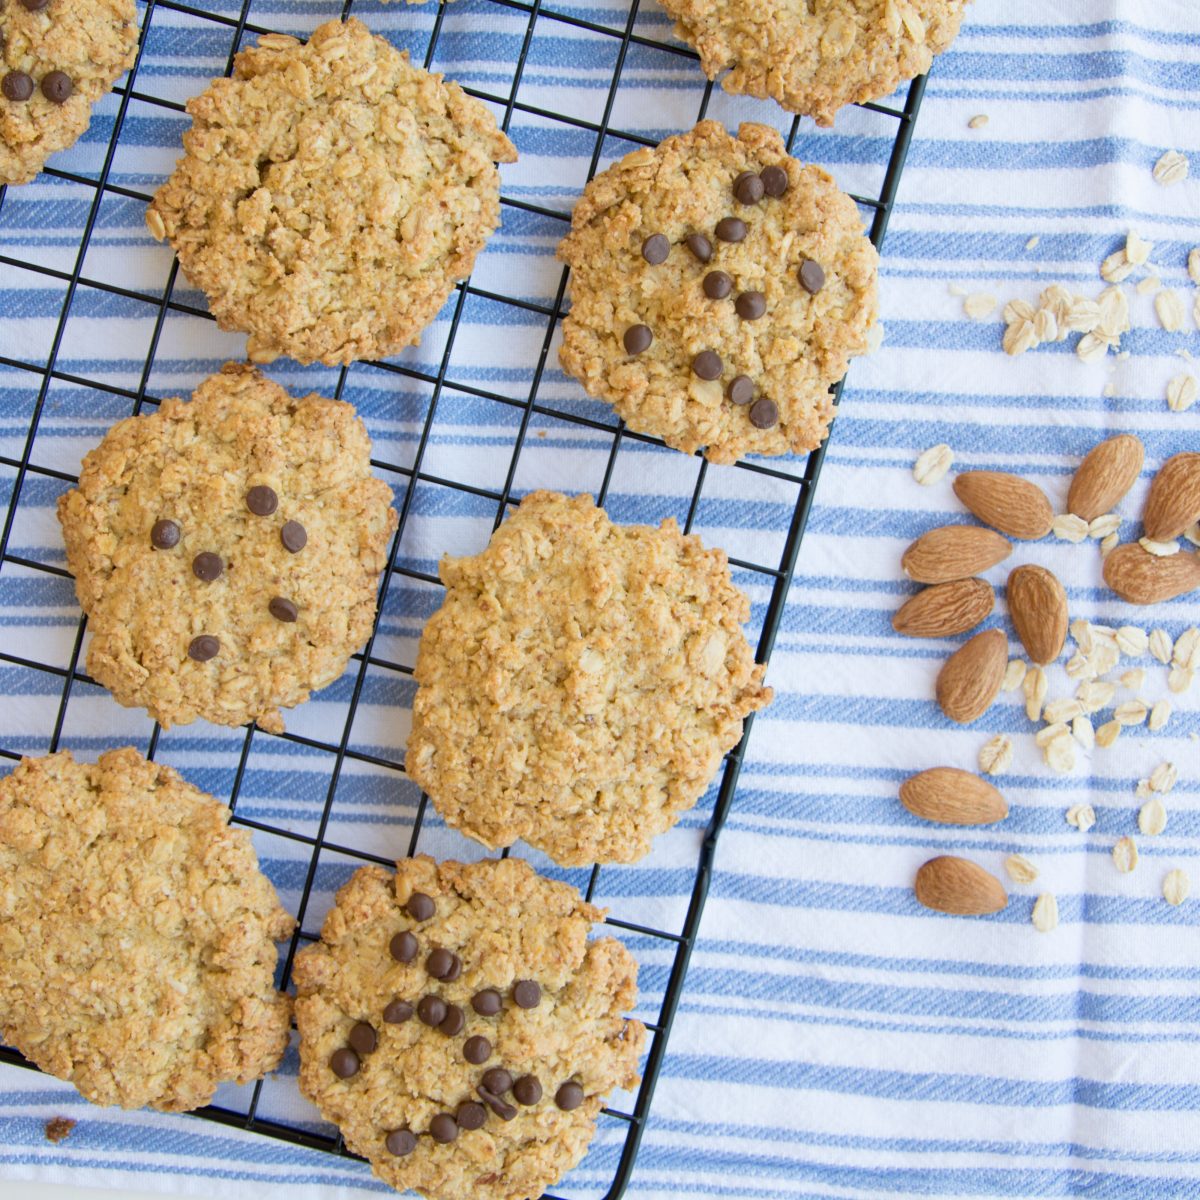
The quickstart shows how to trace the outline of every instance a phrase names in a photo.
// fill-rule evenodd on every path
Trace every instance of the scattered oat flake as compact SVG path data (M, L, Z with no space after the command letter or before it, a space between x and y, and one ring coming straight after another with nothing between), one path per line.
M1148 553L1156 557L1169 557L1179 553L1179 544L1175 541L1158 541L1144 537L1138 541L1142 548Z
M1089 717L1081 714L1073 719L1071 723L1072 734L1083 748L1090 751L1095 747L1095 732L1094 727Z
M1154 275L1149 275L1144 278L1136 285L1135 290L1138 294L1142 295L1156 291L1161 285L1161 281L1159 277Z
M56 1145L60 1143L70 1136L77 1123L75 1120L66 1117L58 1116L46 1121L44 1128L44 1135L47 1140Z
M1196 247L1191 250L1188 255L1187 264L1188 273L1193 282L1200 285L1200 247Z
M1155 311L1162 328L1169 332L1177 332L1183 329L1185 315L1183 304L1178 295L1172 289L1163 289L1156 294L1154 300Z
M1128 259L1126 249L1119 249L1106 257L1100 267L1100 274L1105 281L1116 284L1122 282L1132 273L1134 266Z
M1013 743L1006 735L996 735L980 748L978 758L980 769L986 774L995 776L1004 773L1011 766L1013 759Z
M1075 804L1068 809L1065 815L1067 823L1085 833L1096 824L1096 816L1093 808L1087 804Z
M1035 929L1043 933L1049 932L1056 928L1059 922L1059 915L1057 902L1055 896L1050 893L1043 893L1037 897L1033 907L1031 919Z
M1143 724L1148 716L1148 709L1146 703L1140 700L1134 700L1117 705L1113 712L1114 719L1120 726L1137 726Z
M1153 244L1146 241L1132 229L1127 236L1125 250L1127 260L1135 265L1142 265L1147 261L1153 249Z
M1111 747L1117 740L1120 735L1122 725L1114 719L1101 726L1096 732L1096 745L1106 749Z
M1187 899L1190 892L1190 878L1184 870L1176 868L1168 872L1163 879L1162 892L1164 899L1173 906L1179 906Z
M1189 669L1200 668L1200 629L1193 627L1184 631L1174 643L1171 662L1176 666Z
M1122 686L1128 690L1135 693L1140 692L1145 682L1146 673L1143 668L1134 668L1123 673L1120 680Z
M1008 662L1002 686L1004 691L1009 692L1014 691L1020 687L1027 673L1028 668L1025 662L1019 659L1013 659Z
M1109 513L1095 518L1088 525L1088 537L1096 539L1102 539L1114 533L1118 532L1121 524L1121 517L1115 513Z
M1008 325L1002 339L1002 346L1006 354L1016 357L1036 347L1039 343L1032 320L1021 320Z
M1172 711L1172 707L1169 701L1164 699L1156 702L1152 708L1148 720L1148 727L1150 731L1155 732L1162 730L1168 724Z
M1162 186L1169 186L1179 182L1188 176L1189 162L1186 156L1175 150L1169 150L1158 159L1153 168L1153 179Z
M989 316L995 309L998 303L995 297L988 293L978 292L967 296L964 301L963 308L967 316L976 320L982 320Z
M1116 531L1102 538L1100 546L1102 557L1106 558L1119 544L1119 535Z
M1168 408L1174 412L1184 412L1191 408L1197 398L1198 389L1195 377L1188 373L1181 373L1170 380L1167 386L1167 398Z
M1119 628L1116 632L1116 641L1121 654L1127 657L1142 657L1148 649L1149 639L1146 631L1137 626L1127 625Z
M1165 807L1159 798L1153 797L1140 807L1138 815L1138 823L1139 831L1145 836L1157 836L1163 832L1167 823L1167 813Z
M1072 721L1076 716L1083 715L1083 706L1077 698L1064 698L1053 701L1044 708L1043 719L1050 725Z
M1178 775L1177 769L1173 763L1163 762L1151 774L1149 783L1152 790L1161 794L1167 794L1173 789L1177 781Z
M1033 321L1034 309L1028 302L1020 299L1013 299L1006 304L1002 312L1002 316L1005 323L1010 325L1021 320Z
M1076 764L1076 742L1067 728L1063 725L1061 734L1050 741L1044 750L1044 758L1047 765L1061 773L1067 773L1073 770Z
M931 486L941 481L953 463L953 453L949 445L942 443L929 448L918 457L913 470L914 477L921 486Z
M1025 244L1025 250L1031 250L1037 247L1040 242L1040 236L1034 235L1028 239L1028 240Z
M1102 396L1105 398L1111 398L1116 396L1117 392L1116 385L1111 382L1107 382L1102 390Z
M1081 543L1088 537L1089 523L1073 514L1068 513L1055 516L1051 530L1056 538L1075 544Z
M1108 348L1108 341L1092 331L1083 335L1076 347L1076 354L1082 361L1090 363L1098 361L1106 355Z
M1132 837L1127 836L1118 840L1112 851L1113 862L1118 871L1125 874L1130 873L1136 868L1138 860L1138 853L1136 845Z
M1026 712L1029 719L1035 721L1039 720L1048 689L1048 682L1044 672L1040 666L1034 666L1029 669L1024 678L1022 686L1026 702Z
M1136 798L1143 801L1148 800L1153 793L1148 779L1143 779L1138 782L1135 791Z
M967 124L970 129L979 129L984 127L988 124L989 118L986 114L977 114L968 120Z
M1189 690L1193 681L1193 671L1176 667L1170 671L1168 678L1168 689L1176 694L1182 694Z
M1172 656L1172 640L1165 630L1155 628L1149 636L1149 649L1152 656L1163 665L1170 663Z
M1004 861L1006 872L1013 881L1019 884L1032 884L1038 877L1037 868L1024 856L1017 854L1009 854Z

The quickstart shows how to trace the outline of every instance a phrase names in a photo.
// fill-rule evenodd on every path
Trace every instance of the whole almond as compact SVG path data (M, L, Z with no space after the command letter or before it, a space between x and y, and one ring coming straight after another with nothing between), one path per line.
M931 529L911 544L903 556L902 567L908 577L918 582L932 584L954 581L979 574L1009 557L1013 548L1008 540L994 531L971 525L952 525Z
M909 637L948 637L973 629L990 615L994 607L995 598L993 588L985 581L975 577L927 587L906 601L893 617L892 626L897 632Z
M1053 525L1054 511L1044 492L1036 485L1015 475L1001 472L977 471L958 474L953 485L956 496L979 520L1011 537L1026 540L1037 540L1049 533Z
M1112 511L1134 485L1141 471L1145 453L1143 444L1136 435L1122 434L1099 443L1086 455L1076 472L1069 489L1067 508L1069 512L1089 522Z
M1195 522L1200 519L1200 453L1190 452L1175 455L1166 461L1156 474L1151 486L1143 518L1146 536L1153 541L1170 541L1180 536Z
M1161 557L1150 554L1137 543L1128 543L1114 549L1104 561L1103 575L1108 586L1124 600L1139 605L1149 605L1173 599L1200 587L1200 554L1183 552L1167 557Z
M952 767L936 767L913 776L900 785L900 799L906 809L919 818L944 824L965 825L989 824L1005 819L1008 814L1008 804L998 789L975 774Z
M953 856L940 856L928 861L918 870L915 883L916 898L924 906L941 912L958 915L984 915L1000 911L1006 907L1008 898L1002 883L983 868L968 860Z
M939 674L936 687L937 700L944 714L956 723L969 724L983 715L998 695L1007 670L1007 638L1001 630L990 629L977 634L956 651L944 664Z
M1065 643L1069 622L1067 596L1061 584L1052 572L1038 565L1028 564L1017 568L1009 574L1007 585L1007 600L1010 616L1017 633L1030 658L1036 663L1043 665L1053 662L1059 657Z

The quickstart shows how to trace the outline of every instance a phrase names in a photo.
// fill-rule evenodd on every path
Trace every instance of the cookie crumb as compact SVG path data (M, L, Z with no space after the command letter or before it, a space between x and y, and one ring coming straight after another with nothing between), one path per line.
M61 1143L70 1136L77 1123L75 1120L66 1117L58 1116L47 1121L44 1129L46 1140L56 1145Z

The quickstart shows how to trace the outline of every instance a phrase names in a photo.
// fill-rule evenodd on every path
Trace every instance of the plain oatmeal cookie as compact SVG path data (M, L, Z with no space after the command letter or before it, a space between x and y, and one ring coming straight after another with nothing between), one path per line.
M791 159L777 130L744 123L735 139L717 121L703 121L688 133L633 152L589 183L573 214L572 229L558 253L570 266L571 309L564 322L560 362L591 394L609 401L633 430L661 437L668 445L691 454L702 446L712 462L729 463L748 453L771 455L809 451L821 443L837 410L829 389L844 373L851 357L867 351L869 330L877 318L877 253L865 236L857 206L823 170Z
M226 726L255 721L268 732L283 731L280 707L293 707L339 676L371 634L380 575L397 521L388 484L371 476L369 435L349 404L312 395L299 400L246 364L229 364L200 385L191 402L168 398L155 413L123 419L84 460L78 487L59 498L58 513L79 600L89 619L88 671L124 705L143 707L166 728L201 718Z
M366 1157L379 1177L397 1189L412 1188L435 1200L519 1200L540 1195L583 1157L609 1092L636 1085L645 1026L625 1015L636 1003L636 963L614 938L588 940L591 925L604 916L568 884L546 880L516 858L465 865L422 857L398 862L395 876L376 866L361 868L341 890L323 925L321 942L301 950L295 964L302 1092L342 1131L348 1148Z
M660 527L615 525L590 497L538 492L528 495L478 556L442 560L440 571L447 595L420 638L415 675L419 684L405 760L409 775L426 790L445 821L494 849L522 838L564 865L634 861L703 794L726 752L740 740L744 716L765 706L772 697L740 626L749 618L749 601L732 583L725 554L681 533L672 519Z
M73 1083L91 1103L184 1112L207 1104L222 1081L249 1082L276 1068L289 1041L290 1003L274 986L278 941L290 935L294 924L259 867L248 831L228 828L229 809L184 781L177 773L127 748L104 753L96 764L79 763L67 752L23 761L0 782L0 1036L45 1072Z
M219 79L186 106L194 125L184 136L185 154L146 212L150 233L171 243L189 280L205 292L221 328L249 332L248 357L265 363L284 353L299 361L332 364L384 357L417 342L457 282L469 274L478 251L499 223L499 176L494 162L514 162L517 153L486 107L455 85L410 64L407 56L354 19L320 25L306 43L271 33L236 57L233 78Z
M661 0L668 14L676 19L675 33L699 52L704 73L714 80L726 67L730 69L721 86L730 93L774 99L787 110L812 116L821 125L832 125L836 112L846 104L870 101L891 95L899 85L928 70L934 57L948 48L957 34L968 0Z
M73 145L89 126L93 106L136 61L139 32L134 0L5 0L0 5L0 185L22 184L36 177L51 154Z

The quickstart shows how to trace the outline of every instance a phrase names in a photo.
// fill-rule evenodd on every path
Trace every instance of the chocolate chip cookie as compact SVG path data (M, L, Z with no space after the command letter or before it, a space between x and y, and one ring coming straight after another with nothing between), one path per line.
M50 155L73 145L90 124L92 107L136 61L139 34L134 0L4 0L0 5L0 185L26 183L39 173Z
M348 1148L368 1158L377 1176L398 1189L412 1188L435 1200L519 1200L540 1195L583 1157L609 1092L636 1085L645 1026L625 1016L636 1000L636 963L614 938L587 940L592 923L604 916L568 884L546 880L517 858L464 865L422 857L398 862L395 876L379 867L362 867L339 892L322 930L321 942L302 949L295 961L302 1092L342 1131Z
M283 731L279 707L292 707L338 677L372 630L378 582L397 521L388 485L371 475L369 437L350 405L313 395L298 400L250 366L230 364L200 385L190 402L168 398L157 412L120 421L84 460L78 487L59 498L58 513L79 600L89 619L88 671L124 705L143 707L166 727L200 718L236 726L253 720L269 732Z
M514 162L517 153L486 107L456 86L409 64L408 56L354 19L320 25L306 43L271 33L236 57L233 78L218 80L186 105L194 126L184 134L184 155L147 210L150 233L171 243L188 278L208 296L211 310L223 328L248 332L249 359L265 363L282 354L306 363L334 364L382 357L419 342L422 330L437 315L456 281L468 276L478 252L499 222L499 178L494 161Z
M564 322L560 362L592 395L608 400L633 430L661 437L668 445L691 454L701 447L712 462L729 463L748 453L774 455L812 450L824 439L836 410L830 392L853 356L864 352L877 312L877 254L865 236L857 206L823 170L790 159L777 130L744 123L735 139L716 121L703 121L690 132L633 152L588 184L558 253L570 266L571 309Z
M128 748L104 753L96 764L77 763L68 751L23 761L0 784L0 1036L43 1070L72 1083L92 1103L185 1112L207 1103L221 1081L249 1082L276 1067L289 1041L290 1003L274 986L276 942L290 935L294 923L258 866L248 831L228 828L229 809L187 783L176 773Z
M703 794L726 752L741 738L743 718L772 698L740 626L749 618L749 601L731 582L726 556L666 521L661 527L616 525L587 497L538 492L528 495L479 556L441 561L445 600L423 630L414 674L419 684L404 765L447 822L493 849L523 838L564 865L634 861Z
M668 14L676 19L675 33L699 52L704 73L714 79L727 68L731 69L721 84L727 92L774 99L788 111L811 115L821 125L830 126L842 105L888 97L900 84L928 70L934 56L946 50L956 36L968 0L821 0L817 3L788 0L661 0Z

